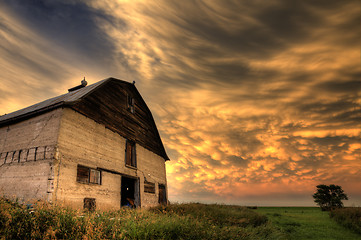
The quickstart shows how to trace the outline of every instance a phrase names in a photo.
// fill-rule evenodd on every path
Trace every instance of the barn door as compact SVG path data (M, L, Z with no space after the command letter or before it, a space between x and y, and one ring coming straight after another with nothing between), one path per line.
M165 204L167 204L167 200L166 191L165 185L161 184L159 184L159 201L158 199L159 204L167 205Z
M128 206L132 208L138 207L140 206L139 187L139 179L123 176L121 178L121 206Z

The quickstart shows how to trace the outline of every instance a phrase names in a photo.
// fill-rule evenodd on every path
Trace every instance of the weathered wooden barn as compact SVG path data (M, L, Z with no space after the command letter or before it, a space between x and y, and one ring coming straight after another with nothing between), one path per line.
M134 84L113 78L109 78L88 86L80 85L72 89L68 93L0 117L0 194L26 201L40 199L69 205L75 208L102 209L120 208L125 205L133 205L137 207L150 206L167 203L167 184L165 162L169 160L150 111Z

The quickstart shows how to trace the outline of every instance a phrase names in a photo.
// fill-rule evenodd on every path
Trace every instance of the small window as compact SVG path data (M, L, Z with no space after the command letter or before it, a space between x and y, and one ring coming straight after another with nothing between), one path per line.
M159 191L159 196L158 201L160 204L167 205L167 197L165 185L161 184L160 183L158 187Z
M128 95L127 98L127 104L128 110L132 113L134 113L134 98L130 95Z
M101 185L100 184L100 171L94 169L90 169L90 177L89 182L92 183Z
M153 193L155 193L155 183L149 182L148 181L144 181L144 192L151 193L155 194Z
M94 198L84 198L84 207L83 205L84 210L93 211L96 209L96 199Z
M98 170L89 168L84 166L78 165L77 170L77 182L84 183L90 183L97 184L101 185L101 172Z
M137 168L136 161L136 156L135 143L133 141L127 140L126 143L126 155L125 153L126 165L129 166Z

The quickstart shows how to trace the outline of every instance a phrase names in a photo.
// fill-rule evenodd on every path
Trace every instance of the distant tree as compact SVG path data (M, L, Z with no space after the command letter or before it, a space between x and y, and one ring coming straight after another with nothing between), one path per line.
M336 185L332 184L328 186L323 184L317 186L317 191L313 194L314 202L315 202L320 206L323 211L327 211L332 209L335 208L339 208L343 207L342 199L343 200L348 200L348 198L341 187L341 186Z

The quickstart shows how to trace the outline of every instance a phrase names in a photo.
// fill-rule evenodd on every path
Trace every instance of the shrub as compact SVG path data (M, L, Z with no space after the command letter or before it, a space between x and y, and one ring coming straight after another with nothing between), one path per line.
M361 208L359 207L351 207L349 208L345 208L332 210L330 213L330 217L332 218L338 223L356 232L361 234Z

